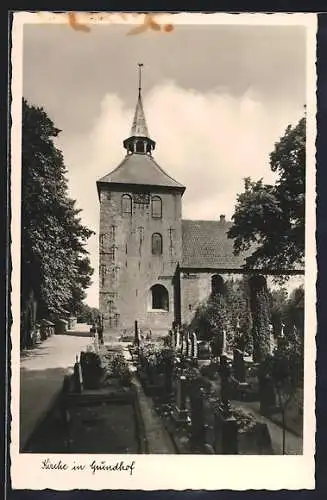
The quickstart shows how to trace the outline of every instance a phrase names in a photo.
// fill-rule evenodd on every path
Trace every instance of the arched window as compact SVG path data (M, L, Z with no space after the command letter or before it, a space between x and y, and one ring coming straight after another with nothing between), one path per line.
M212 294L223 293L224 291L224 282L223 278L219 275L213 275L211 279L211 290Z
M154 255L158 255L162 254L162 235L159 233L153 233L152 238L152 254Z
M169 309L169 297L167 289L162 285L158 284L157 284L151 287L151 299L152 309L155 310L161 310L168 311Z
M151 208L152 218L161 218L162 216L162 201L160 197L158 196L153 196L151 202Z
M264 276L260 275L253 275L251 276L250 276L248 281L250 288L251 291L254 292L258 292L263 291L266 289L267 285L266 279Z
M132 213L132 199L130 195L126 194L124 194L121 199L122 207L122 215L131 215Z

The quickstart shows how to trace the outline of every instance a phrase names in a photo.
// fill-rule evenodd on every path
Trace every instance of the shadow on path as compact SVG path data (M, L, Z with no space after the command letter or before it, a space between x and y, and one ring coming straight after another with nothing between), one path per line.
M88 337L92 338L93 337L91 333L88 331L81 331L76 330L72 331L68 331L59 335L63 336L78 337Z
M33 370L21 367L20 380L20 450L24 449L30 437L36 428L41 422L52 408L57 399L62 387L64 377L68 372L70 368L57 367L59 368L49 368L41 370Z

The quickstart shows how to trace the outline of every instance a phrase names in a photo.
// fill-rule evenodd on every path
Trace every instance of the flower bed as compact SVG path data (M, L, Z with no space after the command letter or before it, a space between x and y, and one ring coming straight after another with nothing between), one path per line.
M104 379L103 381L105 385L109 383L113 379L119 380L124 387L130 385L132 376L127 362L124 357L121 351L115 351L106 349L101 352L101 363L104 370Z
M171 393L171 380L173 368L174 357L174 353L171 348L163 343L147 343L141 345L139 349L138 364L138 374L143 387L146 393L150 395L160 392Z
M189 417L183 422L174 422L174 413L176 405L175 398L169 405L157 390L153 397L156 409L175 443L179 453L210 453L223 454L227 453L238 454L273 454L269 432L266 424L257 419L255 415L232 403L228 415L218 395L216 384L203 375L202 371L183 360L182 365L182 373L186 378L186 406Z

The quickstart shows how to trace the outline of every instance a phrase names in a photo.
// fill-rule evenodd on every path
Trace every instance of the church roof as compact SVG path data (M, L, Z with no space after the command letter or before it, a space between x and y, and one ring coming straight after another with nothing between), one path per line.
M233 223L224 219L211 221L197 220L182 220L182 257L181 268L190 268L195 270L214 269L234 270L235 271L244 269L245 259L255 250L253 248L243 252L239 255L234 255L233 239L228 238L227 234ZM294 269L290 269L286 274L303 274L304 268L300 265L295 265Z
M155 143L150 137L147 125L143 106L141 90L141 69L144 65L139 62L139 82L138 97L133 121L129 138L124 140L123 144L128 153L120 164L112 171L97 181L98 189L100 184L129 185L149 186L154 187L176 189L183 192L185 191L185 187L167 174L156 162L151 155L155 147Z
M227 237L227 233L233 223L225 220L221 221L187 220L182 220L182 260L181 267L204 269L214 268L231 269L241 269L245 262L245 254L243 253L236 257L233 252L233 240Z
M134 153L127 155L121 163L111 172L98 180L98 183L123 184L135 185L156 186L161 187L176 188L184 191L185 187L167 174L156 162L150 155Z

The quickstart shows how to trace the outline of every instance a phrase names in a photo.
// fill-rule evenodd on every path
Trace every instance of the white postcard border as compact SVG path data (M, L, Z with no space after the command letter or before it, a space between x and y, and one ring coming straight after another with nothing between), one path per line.
M315 196L316 82L315 66L317 18L315 14L194 14L182 13L174 15L163 14L159 21L175 24L204 24L303 25L307 27L307 162L306 217L305 338L304 438L302 456L257 456L121 455L50 455L52 461L61 460L71 468L74 462L87 465L85 471L44 470L40 466L46 455L19 453L19 396L20 384L19 369L20 349L20 274L21 126L23 27L24 23L65 23L64 14L19 12L14 14L12 37L12 67L11 192L12 213L11 226L12 287L11 302L13 321L11 332L12 349L11 358L11 409L12 421L10 453L11 457L11 479L13 489L28 489L39 490L47 488L55 490L86 489L94 490L113 489L142 490L175 489L212 490L229 489L233 490L262 489L272 490L287 489L314 489L315 418L315 370L316 348L315 342L316 322L316 285ZM142 19L126 15L125 21L119 14L97 14L77 13L80 23L115 23L140 24ZM98 464L103 460L108 464L136 462L133 472L93 472L89 466L94 459ZM81 34L75 36L93 36Z

